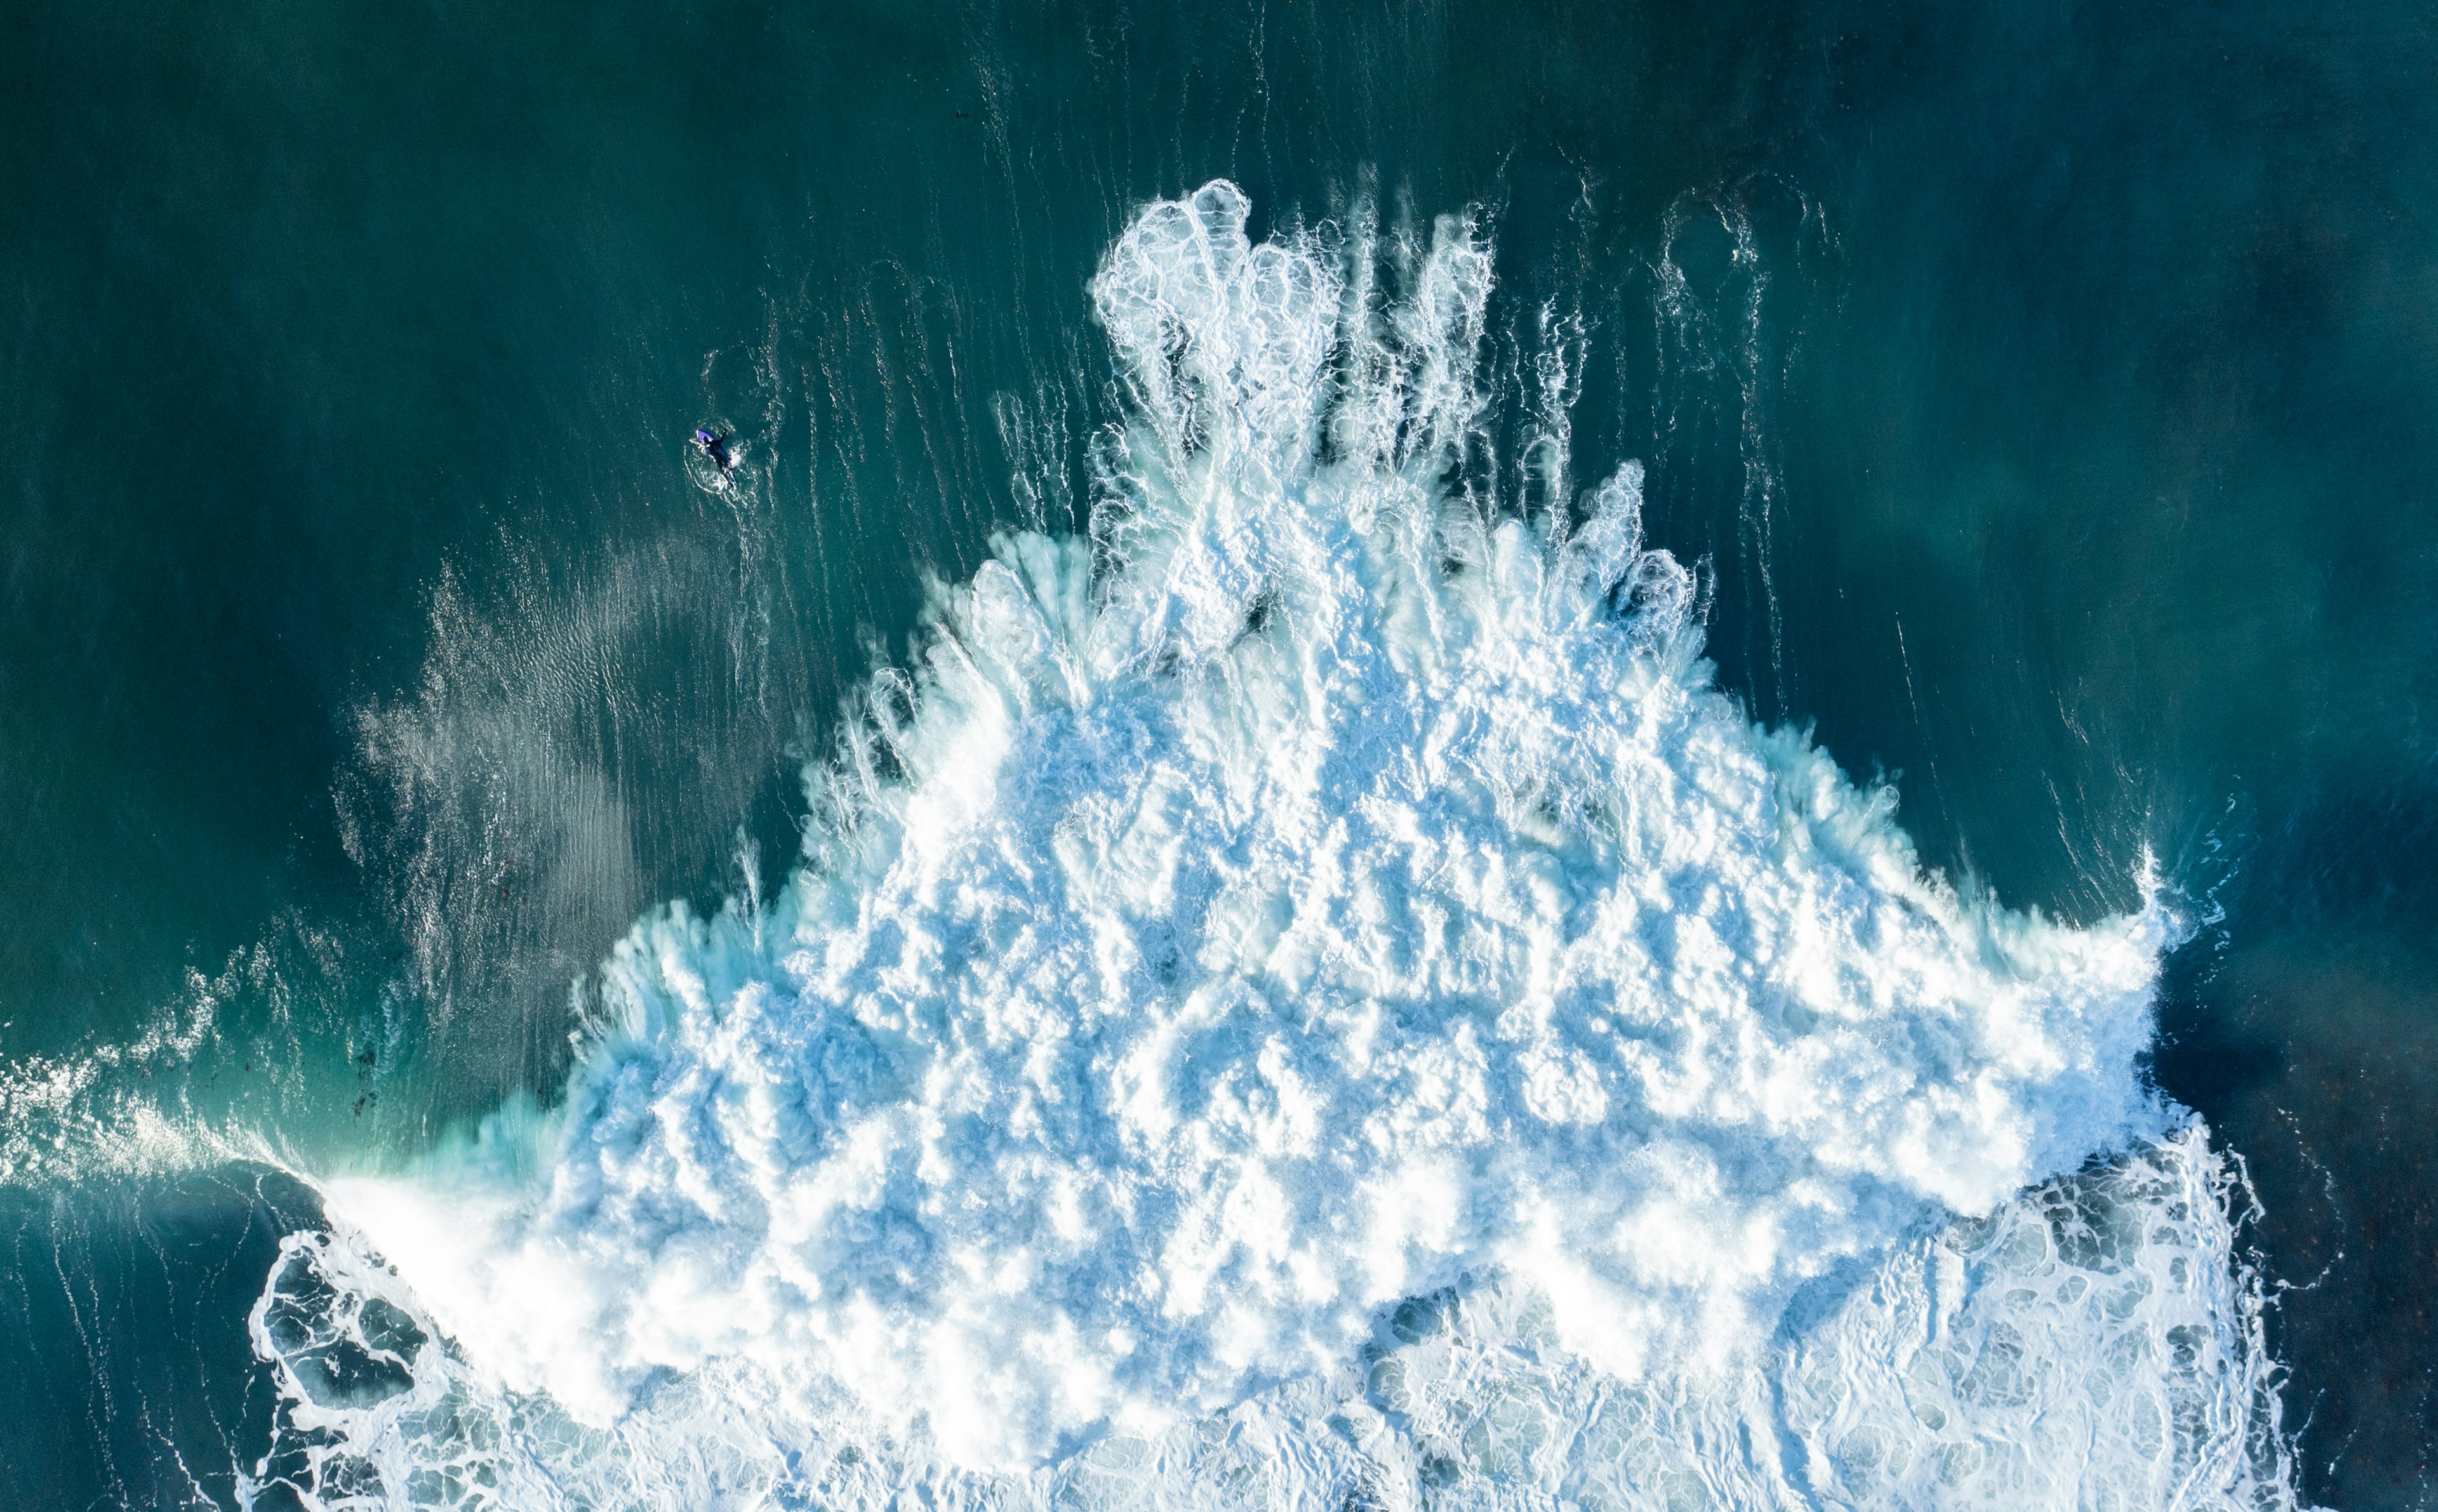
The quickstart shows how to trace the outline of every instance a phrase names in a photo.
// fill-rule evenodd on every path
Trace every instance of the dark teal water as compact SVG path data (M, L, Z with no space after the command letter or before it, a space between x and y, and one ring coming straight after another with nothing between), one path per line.
M0 1504L221 1505L267 1439L269 1404L243 1330L278 1234L310 1219L310 1194L256 1162L132 1174L114 1086L322 1168L395 1162L455 1119L558 1084L577 980L647 905L775 882L804 810L796 772L857 679L914 626L925 575L965 576L997 524L1081 524L1082 489L1018 490L1009 437L1063 433L1070 480L1111 401L1083 285L1135 202L1229 175L1269 220L1320 216L1367 185L1422 215L1478 202L1495 218L1511 352L1549 295L1580 301L1596 330L1574 443L1585 468L1646 458L1655 538L1716 570L1710 650L1757 714L1809 723L1849 769L1899 774L1906 823L1934 861L2019 904L2082 918L2128 904L2146 847L2209 923L2173 962L2155 1075L2249 1162L2266 1214L2252 1235L2286 1292L2270 1320L2307 1495L2346 1507L2428 1505L2438 1419L2431 1119L2438 1112L2438 252L2431 18L2410 7L2322 8L1316 6L618 7L575 19L463 8L0 8L0 853L1 1117ZM681 438L709 417L733 426L770 485L742 504L689 485ZM1662 310L1661 255L1687 275L1692 312Z

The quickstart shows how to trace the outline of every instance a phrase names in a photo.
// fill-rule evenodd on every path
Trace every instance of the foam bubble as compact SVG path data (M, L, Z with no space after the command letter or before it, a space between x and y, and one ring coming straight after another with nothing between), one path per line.
M262 1478L311 1488L323 1504L812 1504L882 1501L918 1486L945 1500L1241 1503L1287 1487L1395 1501L1446 1487L1658 1505L1674 1493L1899 1502L1923 1486L2113 1486L2143 1464L2220 1489L2237 1483L2182 1432L2024 1408L2102 1403L2083 1337L2149 1340L2107 1366L2177 1425L2177 1380L2227 1407L2246 1446L2262 1369L2201 1136L2181 1135L2137 1079L2165 910L2076 929L1962 898L1921 869L1882 789L1858 788L1800 733L1758 728L1708 680L1690 572L1641 540L1639 468L1628 466L1566 511L1508 517L1453 485L1486 403L1475 378L1493 262L1470 221L1384 250L1365 228L1253 244L1242 194L1219 183L1138 216L1092 286L1134 406L1109 445L1093 541L1010 535L969 584L941 590L917 670L876 679L870 712L815 778L822 812L804 869L768 906L646 918L608 966L608 1023L553 1119L502 1126L415 1177L331 1185L339 1239L294 1240L257 1316L257 1347L284 1372L290 1439ZM2096 1289L1970 1282L1993 1234L2068 1233L2024 1187L2128 1150L2110 1176L2143 1255L2183 1245L2173 1286L2111 1313ZM373 1296L430 1335L387 1358L410 1383L371 1403L324 1400L297 1360L339 1345L376 1359L354 1312ZM1950 1368L1997 1350L2017 1362L2003 1392ZM1996 1224L1926 1238L1957 1213Z

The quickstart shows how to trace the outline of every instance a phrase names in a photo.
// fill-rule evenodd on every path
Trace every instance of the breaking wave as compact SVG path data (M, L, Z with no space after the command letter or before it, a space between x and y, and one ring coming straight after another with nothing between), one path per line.
M600 1021L557 1110L510 1109L409 1176L327 1182L333 1232L292 1236L253 1318L256 1346L282 1386L279 1441L247 1484L325 1507L955 1505L1778 1504L2256 1505L2289 1500L2255 1284L2234 1252L2241 1182L2139 1078L2166 908L2078 929L1962 896L1920 867L1885 788L1855 786L1802 733L1756 726L1702 660L1700 578L1642 540L1638 466L1565 500L1562 412L1529 448L1554 508L1515 510L1461 482L1486 435L1479 363L1493 262L1472 220L1383 237L1363 220L1254 245L1241 193L1222 183L1140 213L1092 284L1131 417L1103 438L1093 537L1009 535L970 583L940 589L914 672L883 672L816 789L804 864L778 897L645 919L605 969Z

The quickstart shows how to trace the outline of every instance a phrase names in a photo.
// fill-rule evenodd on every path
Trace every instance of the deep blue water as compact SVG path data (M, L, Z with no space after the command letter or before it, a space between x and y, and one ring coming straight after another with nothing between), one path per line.
M221 1505L269 1443L271 1397L244 1328L281 1235L314 1222L311 1191L278 1170L393 1165L519 1093L554 1097L567 1069L572 988L650 905L778 882L806 809L797 773L858 680L914 630L928 576L969 576L997 527L1083 528L1087 447L1114 400L1084 287L1138 202L1232 177L1267 226L1319 220L1367 190L1419 216L1482 204L1500 250L1493 360L1528 360L1533 316L1552 296L1579 304L1592 332L1573 441L1581 472L1643 458L1652 539L1715 573L1709 653L1757 716L1808 725L1851 772L1893 775L1926 859L2015 905L2087 921L2129 905L2146 849L2202 924L2169 963L2153 1074L2247 1162L2265 1214L2248 1234L2280 1292L2269 1321L2305 1496L2347 1508L2429 1505L2438 1409L2431 1119L2438 1115L2438 199L2429 164L2438 40L2420 8L1991 6L624 6L595 13L0 6L0 1503L36 1507ZM257 1155L139 1173L48 1086L85 1074L189 1118L259 1135ZM682 438L706 419L736 429L774 468L756 513L691 484ZM1681 270L1695 307L1668 313L1660 270ZM1052 432L1064 458L1011 454Z

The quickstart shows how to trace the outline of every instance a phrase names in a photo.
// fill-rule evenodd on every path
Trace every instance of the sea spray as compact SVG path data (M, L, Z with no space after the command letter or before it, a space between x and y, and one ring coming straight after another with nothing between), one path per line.
M1493 261L1471 221L1385 243L1363 222L1254 245L1242 194L1220 183L1139 215L1092 285L1131 406L1099 448L1103 493L1089 541L1010 535L970 583L939 590L915 670L882 674L816 788L804 866L769 905L645 919L605 969L605 1018L556 1115L504 1123L411 1177L327 1184L335 1233L292 1238L254 1320L285 1398L281 1441L256 1476L322 1505L838 1505L920 1492L954 1503L1400 1504L1410 1500L1899 1503L1981 1487L2026 1504L2280 1494L2253 1299L2237 1277L2216 1158L2139 1081L2165 909L2077 929L1964 899L1920 869L1886 789L1855 787L1801 733L1759 728L1709 681L1693 573L1641 539L1639 469L1628 466L1568 508L1517 513L1463 481L1488 402L1476 378Z

